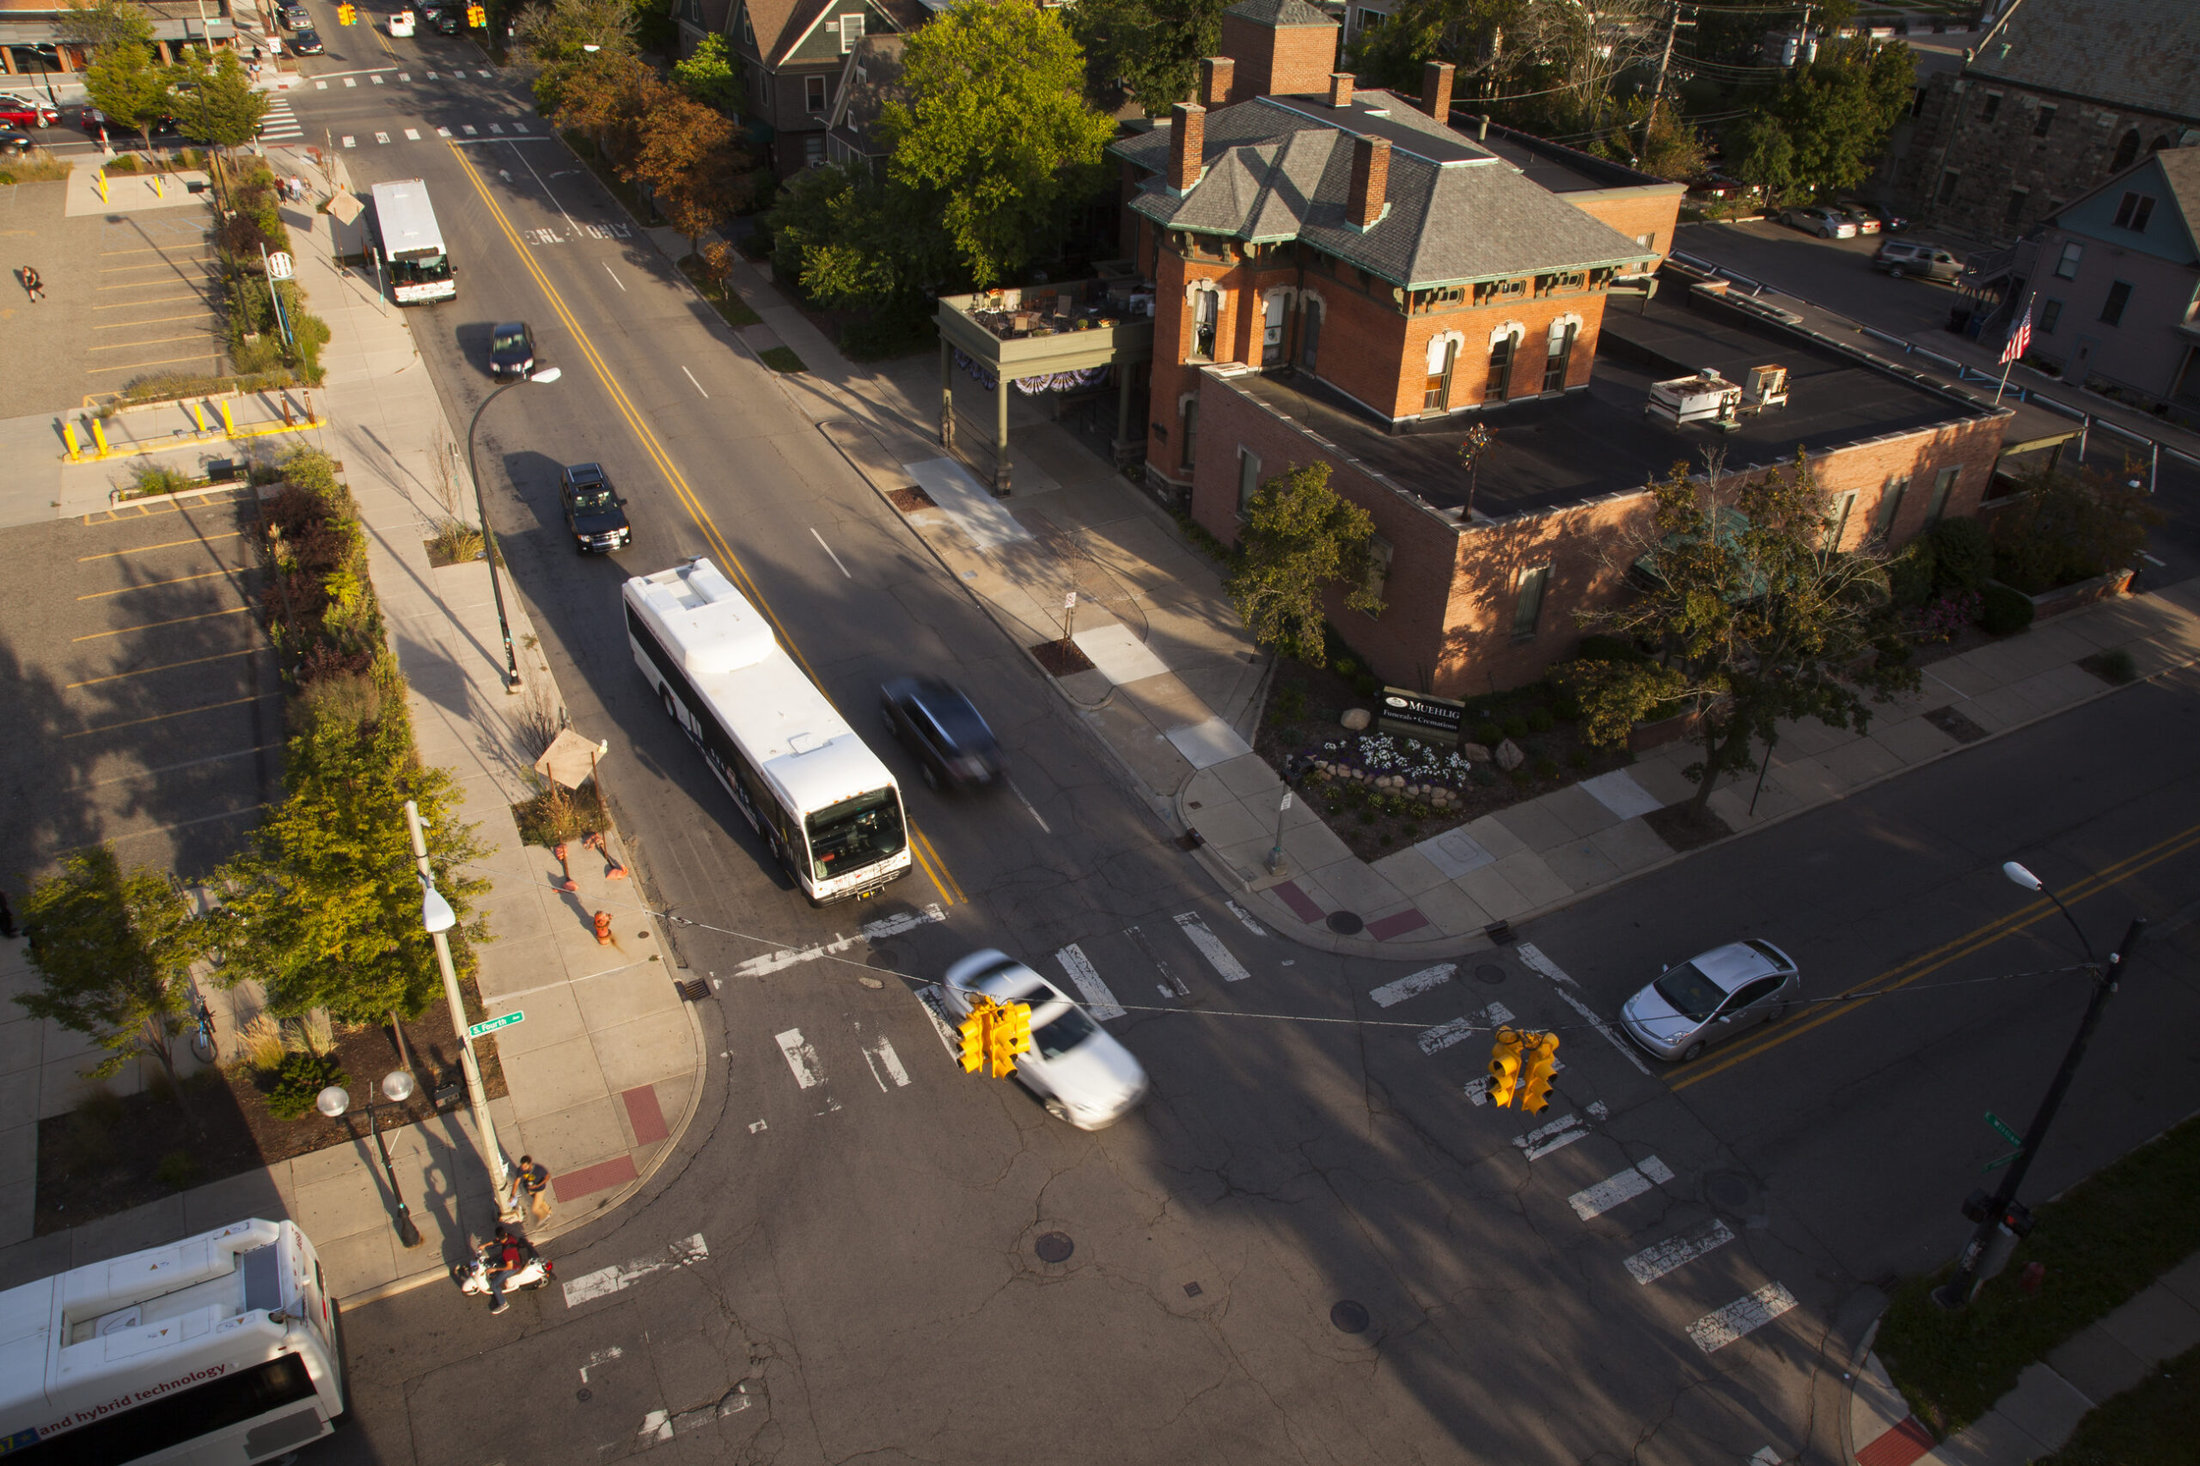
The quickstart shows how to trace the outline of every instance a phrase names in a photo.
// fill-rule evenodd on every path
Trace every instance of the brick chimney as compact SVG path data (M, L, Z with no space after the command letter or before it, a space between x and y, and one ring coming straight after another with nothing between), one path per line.
M1428 61L1423 67L1422 104L1431 117L1440 123L1448 123L1453 88L1454 66L1450 63Z
M1197 183L1202 171L1205 108L1197 103L1179 103L1172 106L1171 156L1168 185L1178 196L1186 193Z
M1355 83L1354 74L1347 72L1339 72L1331 74L1329 104L1331 108L1341 110L1350 108L1353 102Z
M1359 134L1355 138L1347 208L1348 222L1363 230L1370 228L1383 216L1386 200L1388 167L1391 145L1388 139Z
M1222 107L1228 103L1236 64L1230 56L1205 57L1200 62L1200 83L1198 101L1201 106L1211 109Z

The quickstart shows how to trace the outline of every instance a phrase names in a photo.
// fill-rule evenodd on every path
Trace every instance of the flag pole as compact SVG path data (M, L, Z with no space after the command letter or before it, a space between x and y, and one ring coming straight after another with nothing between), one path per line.
M2036 291L2030 291L2027 296L2026 304L2018 322L2013 324L2002 354L2003 372L1993 404L1999 406L2015 361L2029 345L2029 334L2030 316Z

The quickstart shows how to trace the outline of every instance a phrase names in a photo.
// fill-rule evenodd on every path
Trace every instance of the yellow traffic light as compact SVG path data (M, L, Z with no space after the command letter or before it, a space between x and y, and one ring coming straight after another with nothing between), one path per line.
M338 6L339 24L346 26L354 25L356 19L356 6L351 3L343 3Z
M486 11L484 6L477 4L467 6L467 23L471 28L486 28Z
M1525 1049L1526 1069L1520 1085L1519 1107L1530 1113L1540 1113L1549 1107L1548 1097L1556 1067L1556 1057L1560 1041L1556 1034L1547 1032L1537 1036Z
M1499 1108L1509 1107L1513 1101L1522 1064L1523 1038L1511 1027L1501 1027L1496 1031L1489 1066L1490 1078L1487 1093L1490 1103Z
M990 999L977 999L971 1013L959 1026L960 1041L959 1060L964 1072L977 1072L985 1061L993 1028L994 1011Z
M1032 1046L1030 1026L1030 1005L1025 1003L1009 1003L999 1006L998 1024L1003 1033L1007 1053L1012 1056L1030 1051Z

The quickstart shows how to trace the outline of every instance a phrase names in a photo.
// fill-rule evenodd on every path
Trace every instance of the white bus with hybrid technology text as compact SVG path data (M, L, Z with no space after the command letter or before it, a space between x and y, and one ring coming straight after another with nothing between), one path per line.
M9 1466L241 1466L275 1459L329 1433L345 1408L335 1312L314 1249L294 1222L251 1220L0 1291L0 1461Z
M708 559L698 557L684 565L625 581L622 593L632 653L665 707L697 743L712 770L813 905L873 894L910 869L912 860L899 790L893 776L779 644L769 623Z
M375 227L394 299L402 305L456 298L454 271L423 180L413 179L373 184L371 194L375 210Z

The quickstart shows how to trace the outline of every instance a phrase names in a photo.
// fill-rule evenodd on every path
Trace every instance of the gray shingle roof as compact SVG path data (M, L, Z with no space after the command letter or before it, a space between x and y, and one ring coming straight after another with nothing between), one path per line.
M2078 95L2171 117L2200 121L2200 5L2191 0L2022 0L1966 68L1968 74Z
M1211 112L1204 121L1205 176L1180 199L1166 188L1171 136L1164 128L1113 144L1111 152L1152 173L1130 207L1164 226L1264 243L1296 239L1403 287L1418 288L1545 271L1623 265L1652 258L1649 251L1526 178L1512 166L1381 92L1361 93L1351 115L1264 97ZM1389 212L1364 233L1347 222L1354 132L1377 131L1393 140L1386 191ZM1388 107L1389 118L1369 115Z
M1274 27L1297 26L1336 26L1336 20L1304 0L1242 0L1237 4L1230 6L1224 13Z

